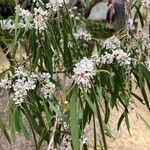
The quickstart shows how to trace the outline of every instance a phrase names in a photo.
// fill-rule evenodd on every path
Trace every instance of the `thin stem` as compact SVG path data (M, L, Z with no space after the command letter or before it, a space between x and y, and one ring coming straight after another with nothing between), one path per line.
M47 150L50 150L54 148L54 137L55 135L58 122L58 116L56 114L56 118L55 123L53 129L52 135L48 146Z

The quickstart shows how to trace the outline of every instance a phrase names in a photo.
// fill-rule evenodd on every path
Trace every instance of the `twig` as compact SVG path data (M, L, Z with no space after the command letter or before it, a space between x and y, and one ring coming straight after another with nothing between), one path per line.
M48 146L47 150L49 150L53 149L54 145L54 138L57 126L58 122L58 116L56 114L56 118L55 123L53 129L52 135Z

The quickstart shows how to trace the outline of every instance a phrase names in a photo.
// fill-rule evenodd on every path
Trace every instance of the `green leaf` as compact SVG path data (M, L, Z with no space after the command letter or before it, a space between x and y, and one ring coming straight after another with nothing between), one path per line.
M52 118L51 115L51 114L48 107L44 101L43 103L44 108L44 112L46 115L47 124L50 128L51 126L51 122L50 122Z
M84 93L85 99L89 105L93 112L96 117L97 117L97 113L96 108L92 101L91 100L91 99L87 93L86 94L86 90Z
M124 118L125 117L124 112L123 112L120 117L118 121L117 128L118 131Z
M26 127L27 124L24 125L24 122L22 120L22 116L20 120L19 119L19 124L22 132L24 136L26 139L27 140L31 139L30 138L30 135Z
M144 100L136 94L132 92L130 93L143 104L144 104Z
M143 17L138 7L135 5L136 10L139 17L142 28L144 26L144 22Z
M98 103L98 99L96 95L95 96L95 100L97 115L98 119L101 133L104 146L104 149L107 150L107 145L105 135L106 129L105 131L106 127L105 129L106 126L104 126L105 124L102 118L100 108Z
M64 120L62 121L69 122L65 115L50 101L47 102L50 104L50 108L59 116Z
M0 116L0 128L7 139L10 144L11 144L11 140L9 135L7 131L3 122L2 118Z
M138 115L148 128L150 129L150 125L138 112Z
M77 103L78 105L77 100L77 90L76 87L73 91L73 92L70 99L70 121L71 135L73 147L74 150L80 150L79 141L79 130L78 115L78 107Z
M128 113L126 110L124 113L126 126L130 135L131 135L130 130L130 126L129 122Z
M16 118L17 120L16 116L17 106L16 106L13 111L11 118L10 131L11 129L11 136L13 140L16 138L16 129L15 131L16 127Z

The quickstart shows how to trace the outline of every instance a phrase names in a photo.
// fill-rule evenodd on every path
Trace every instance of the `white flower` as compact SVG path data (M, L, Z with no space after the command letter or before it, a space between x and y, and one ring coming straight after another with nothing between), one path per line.
M105 49L109 49L113 50L120 47L121 43L119 39L115 36L112 36L110 37L104 41L104 46L107 48Z
M68 130L70 126L69 125L67 122L63 122L63 126L64 130Z
M149 49L150 49L150 40L149 35L147 35L141 31L139 31L136 36L136 39L141 41L144 46Z
M59 149L60 150L72 150L71 143L71 139L70 135L64 135L60 146Z
M20 76L24 77L28 76L27 73L22 66L18 66L20 67L15 68L15 76L18 77L22 77Z
M118 50L113 51L113 54L116 59L118 62L119 63L121 63L119 64L124 66L125 65L130 65L131 61L130 54L129 54L125 52L121 49L116 49Z
M135 30L134 22L133 18L129 18L128 21L128 28L131 30Z
M142 0L142 5L145 7L150 8L150 0Z
M87 137L85 135L81 135L80 139L80 143L83 144L87 144Z
M105 52L105 55L102 55L101 58L101 63L104 64L111 64L112 63L114 59L114 55L112 54L108 54L110 53Z
M34 8L34 16L33 20L34 26L35 29L40 31L41 32L42 31L47 27L46 22L48 18L48 14L47 10L44 10L40 7L36 8Z
M36 88L37 76L36 74L32 73L30 73L27 71L21 66L20 66L16 68L15 71L15 77L17 78L12 86L14 93L14 95L13 99L15 102L15 104L22 104L20 103L24 102L25 99L27 95L27 92L32 89L35 89Z
M16 11L16 15L18 12L18 14L21 18L19 24L18 22L18 27L21 28L28 28L29 29L33 27L31 26L33 26L31 22L33 15L31 14L29 10L24 9L19 6L21 5L18 5L15 7Z
M81 39L87 41L88 41L92 39L91 34L86 31L87 30L81 27L77 27L76 33L75 31L73 34L76 40L77 39Z
M119 64L123 66L130 65L131 61L131 59L130 54L125 52L121 49L117 49L115 50L114 50L112 54L105 52L105 55L102 55L101 58L101 63L104 64L109 64L113 63L114 59L116 59Z
M53 84L53 83L49 81L49 83L47 83L43 85L42 84L41 92L42 92L45 99L50 98L51 98L51 97L55 90L55 84Z
M54 84L50 81L51 75L48 73L43 73L39 75L39 81L41 82L42 86L41 91L45 99L50 98L51 98L52 94L54 94L55 90L55 84Z
M46 6L50 11L54 12L58 11L59 8L62 7L64 2L62 1L64 0L50 0L46 5Z
M75 66L73 70L74 73L73 78L78 85L82 84L84 87L89 88L90 88L90 78L91 78L96 74L95 65L93 61L92 60L85 57L79 62L80 63L75 64Z
M3 88L7 89L11 88L11 80L5 79L1 79L0 83L0 87Z
M96 65L100 63L100 57L96 54L92 56L91 55L91 59L95 65Z

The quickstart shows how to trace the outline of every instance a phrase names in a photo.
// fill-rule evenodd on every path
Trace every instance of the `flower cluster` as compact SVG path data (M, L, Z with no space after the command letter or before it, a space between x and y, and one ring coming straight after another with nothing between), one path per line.
M41 90L41 91L45 99L50 98L51 98L51 97L55 90L55 84L54 84L50 81L51 75L48 73L42 73L41 75L40 73L39 80L42 85Z
M21 5L17 5L15 8L16 15L17 13L20 17L20 22L18 24L19 27L24 28L29 28L33 27L33 24L31 22L33 16L30 12L29 10L24 9L19 6Z
M1 89L2 88L9 89L11 88L11 80L5 79L1 79L0 84Z
M36 75L32 73L33 74L29 74L29 72L25 71L23 67L20 67L16 68L15 72L15 76L16 80L15 81L13 85L12 83L13 92L14 90L14 95L13 99L15 102L15 104L22 104L20 103L24 102L25 99L27 95L27 92L32 89L35 89L36 88L36 84L37 80Z
M110 53L105 52L105 55L102 55L101 58L101 63L104 64L111 64L112 63L114 59L114 55L112 54L108 54Z
M58 11L59 8L63 6L64 1L62 0L50 0L46 5L46 7L51 11L49 12L54 12Z
M106 48L106 49L110 49L113 50L117 48L120 48L121 43L119 39L115 36L112 36L110 37L103 42L105 43L103 43Z
M85 88L89 88L91 87L90 84L90 78L91 78L96 74L95 65L93 61L92 60L85 57L79 62L80 63L75 64L75 66L73 70L74 72L73 78L75 82L79 85L82 84Z
M71 150L72 149L71 144L71 136L69 135L64 135L60 146L59 145L59 150Z
M0 20L0 28L3 30L8 30L16 28L15 27L15 26L12 19L8 19L10 20Z
M142 0L142 5L145 7L150 8L150 0Z
M47 10L43 10L39 5L37 8L34 8L34 12L33 14L29 12L31 11L27 10L26 10L22 8L18 5L14 8L16 9L16 14L18 13L20 17L19 27L24 28L35 28L35 29L40 31L40 32L44 30L47 26L46 27L46 22L48 18L48 12Z
M76 32L73 33L73 36L74 34L75 39L79 39L87 41L90 41L92 38L91 34L86 31L87 30L81 27L77 27Z
M0 82L0 87L7 89L11 89L13 90L13 94L12 98L15 103L16 104L20 104L25 101L25 99L28 93L28 91L33 90L37 87L37 82L38 80L41 85L41 91L45 99L46 98L50 98L51 96L54 92L55 88L55 84L53 84L50 80L51 77L49 73L36 74L32 72L32 73L24 69L24 68L20 66L15 69L15 74L13 78L11 80L7 79L2 79Z
M112 54L110 54L106 52L104 56L103 54L101 58L101 63L104 64L111 64L114 60L115 58L119 64L123 66L130 65L131 61L131 59L130 54L125 52L121 49L117 49L115 50L114 50Z
M75 20L80 20L81 16L81 14L79 13L76 14L73 10L75 10L75 7L72 8L74 9L70 9L68 10L69 12L70 18L74 19Z
M40 31L40 32L44 30L47 26L46 23L47 18L48 20L48 14L47 10L44 10L40 7L36 8L34 8L34 16L33 20L34 24L34 28Z
M137 36L135 36L138 41L139 39L141 43L142 41L142 43L146 48L150 49L150 40L149 35L144 34L142 31L140 31L135 35Z
M87 144L87 137L85 135L81 135L80 139L80 143L83 144Z
M94 64L97 65L100 63L100 56L99 58L98 54L95 54L91 56L91 59Z

